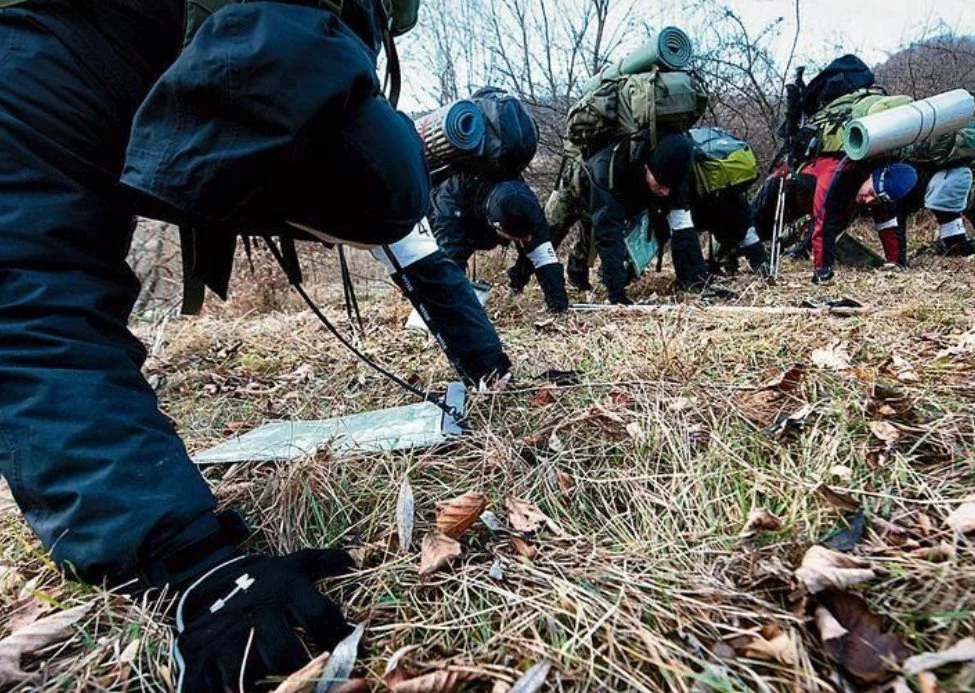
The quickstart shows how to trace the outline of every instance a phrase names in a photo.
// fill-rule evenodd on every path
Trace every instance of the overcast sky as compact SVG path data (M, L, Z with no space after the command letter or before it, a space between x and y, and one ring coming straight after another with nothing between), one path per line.
M857 52L870 64L881 61L891 52L924 34L931 27L943 22L960 33L975 33L975 0L801 0L801 27L798 50L800 60L822 60L824 51L831 51L837 43ZM787 56L794 35L795 25L793 0L726 0L725 4L736 10L747 24L758 28L780 16L786 21L779 50ZM674 0L661 0L661 21L685 27L687 18L683 16L681 8L684 3Z
M914 40L931 35L934 27L945 25L957 32L975 34L975 0L801 0L801 28L797 50L798 64L822 64L844 52L855 52L871 65L881 62L891 53ZM724 0L724 4L736 10L750 29L757 31L781 16L784 21L776 52L781 65L786 62L795 32L795 5L793 0ZM684 8L687 3L680 0L640 0L660 9L656 22L660 25L674 24L684 29L693 37L695 28ZM434 106L415 76L405 78L403 98L399 106L408 111ZM454 0L423 0L422 11L429 12Z

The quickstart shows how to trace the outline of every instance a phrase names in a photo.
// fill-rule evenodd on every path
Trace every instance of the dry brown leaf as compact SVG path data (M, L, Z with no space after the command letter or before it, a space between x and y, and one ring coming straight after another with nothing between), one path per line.
M788 392L794 390L800 385L805 373L805 365L798 362L782 373L770 379L758 387L759 390L776 390L782 392Z
M913 366L905 359L897 355L893 355L884 365L883 369L890 375L904 383L917 383L920 379L914 370Z
M815 617L817 626L821 639L824 643L828 641L844 637L849 631L839 623L827 609L821 606L817 606L815 613Z
M872 421L869 425L870 429L874 436L890 446L894 445L900 439L902 435L901 431L897 427L890 423L885 421Z
M966 502L949 515L946 522L953 530L961 534L966 534L975 530L975 502Z
M556 481L560 490L563 495L570 495L575 483L573 477L566 473L561 471L556 473Z
M529 559L533 559L537 554L537 550L535 547L519 537L511 537L510 539L513 546L519 554Z
M19 591L26 581L24 577L19 571L16 566L8 565L0 565L0 596L9 596Z
M774 423L790 408L794 407L795 399L789 395L776 390L761 390L752 392L737 392L732 399L746 418L762 428L766 428Z
M950 648L937 653L926 653L910 657L904 663L902 668L907 674L916 675L926 671L936 669L947 664L967 662L975 662L975 638L969 637L958 642Z
M487 498L483 493L469 492L463 495L441 503L437 504L438 513L436 522L438 531L444 535L455 539L460 538L466 530L475 523L487 507Z
M824 650L831 659L859 680L868 683L875 683L887 678L910 651L899 634L884 632L882 620L870 611L866 603L859 597L850 593L830 589L817 596L821 604L847 633L841 637L824 640Z
M632 396L625 392L615 390L610 392L609 396L611 403L619 407L626 408L630 406L633 402Z
M28 626L0 640L0 685L11 684L29 679L31 675L21 669L20 662L24 655L31 654L51 644L65 639L74 634L74 627L90 610L92 604L85 604L70 609L58 612L35 622Z
M415 517L415 506L414 495L408 478L404 477L399 491L396 514L397 518L397 527L400 551L407 554L411 548Z
M781 520L764 508L755 508L750 512L741 535L751 535L759 531L777 531L781 530L782 524Z
M761 632L753 636L751 641L744 647L743 654L748 657L777 662L788 665L794 665L797 660L797 648L796 641L791 631L786 631L776 625L772 624L762 628Z
M460 544L454 539L438 533L430 533L423 538L421 553L420 576L427 576L447 565L454 559L460 556L462 552Z
M536 532L544 525L550 522L549 518L544 514L531 502L509 496L505 501L510 526L517 531L532 533Z
M529 408L539 408L553 404L557 398L557 387L550 385L538 389L528 401Z
M821 368L832 370L845 370L851 368L851 359L845 349L845 344L839 342L835 342L826 348L816 349L812 352L811 357L813 364Z
M314 690L330 655L328 651L311 660L299 670L291 674L274 689L274 693L308 693Z
M6 625L9 632L14 633L37 621L41 616L52 608L49 604L34 597L28 597L23 599L14 607Z
M830 504L839 509L851 512L856 512L860 510L860 504L851 496L838 492L825 484L821 484L816 491L825 498Z
M461 683L477 678L477 674L467 671L451 669L432 672L418 677L395 683L390 689L393 693L453 693Z
M815 594L830 588L845 589L853 585L873 579L876 575L865 562L844 554L817 545L811 547L804 556L800 567L795 572L796 577L804 584L809 592Z
M370 690L370 686L366 679L360 678L354 678L340 683L333 688L329 690L329 693L364 693Z
M529 668L514 684L511 688L509 693L536 693L543 686L551 668L551 663L547 662L540 662Z
M387 663L382 678L384 684L389 688L393 688L395 684L405 681L415 676L415 672L411 671L406 667L401 664L405 656L418 649L421 646L413 644L402 647L392 654Z

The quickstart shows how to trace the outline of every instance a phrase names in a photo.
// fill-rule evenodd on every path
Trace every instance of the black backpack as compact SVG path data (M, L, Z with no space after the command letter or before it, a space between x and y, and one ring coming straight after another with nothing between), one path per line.
M875 84L875 77L869 67L853 54L847 54L833 61L805 86L803 101L803 111L807 117L810 117L829 103L840 97Z
M464 166L484 173L506 177L517 175L529 165L534 157L538 146L538 131L535 122L520 100L498 88L486 87L477 91L471 98L478 106L484 118L485 136L478 155Z

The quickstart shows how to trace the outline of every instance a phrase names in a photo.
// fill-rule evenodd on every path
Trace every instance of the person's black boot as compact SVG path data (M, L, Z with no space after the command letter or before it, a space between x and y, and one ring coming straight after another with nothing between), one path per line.
M938 246L941 254L950 257L959 257L975 255L975 243L964 234L956 234L939 240Z
M815 269L812 279L812 283L816 285L823 285L831 283L834 277L834 272L831 266Z
M671 239L671 255L679 288L683 290L698 290L705 285L709 277L708 269L701 248L697 232L694 228L673 231Z
M768 255L764 246L760 241L740 249L740 253L746 258L752 271L756 274L763 277L768 277L770 274Z
M581 261L576 257L570 255L566 269L566 275L571 286L578 291L592 291L592 286L589 279L589 269L588 265L585 261Z

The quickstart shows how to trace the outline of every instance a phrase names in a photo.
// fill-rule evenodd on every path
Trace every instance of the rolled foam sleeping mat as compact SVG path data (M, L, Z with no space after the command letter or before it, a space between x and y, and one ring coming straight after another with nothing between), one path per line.
M622 74L637 74L648 70L655 65L661 69L672 70L683 70L687 68L693 56L691 39L684 31L674 26L668 26L632 52L623 59L619 69Z
M478 151L482 144L486 133L486 127L481 110L472 100L463 99L455 101L432 112L415 121L415 125L424 143L424 148L431 168L436 168L470 156Z
M693 56L692 40L683 30L669 25L656 34L652 34L649 40L637 47L619 62L604 69L584 84L583 93L591 91L597 86L602 78L617 76L621 74L638 74L649 71L653 67L668 71L684 71L689 65Z
M975 113L975 97L965 89L958 89L925 99L853 120L846 125L844 133L844 151L850 159L859 160L886 153L960 129L968 123Z

